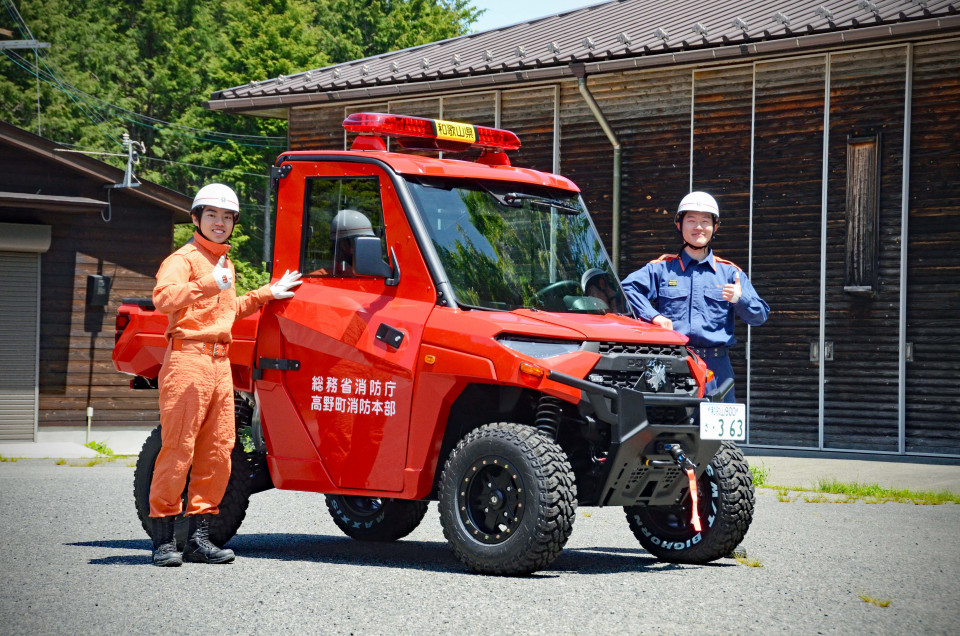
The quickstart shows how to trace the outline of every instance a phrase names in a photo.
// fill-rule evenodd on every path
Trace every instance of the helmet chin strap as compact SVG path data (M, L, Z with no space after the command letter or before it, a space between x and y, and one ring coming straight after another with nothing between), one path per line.
M199 223L195 223L195 231L201 235L205 239L213 243L217 243L209 237L204 234ZM235 216L234 224L229 235L224 243L228 243L232 236L236 228L237 222L239 220L237 214ZM191 210L191 216L194 216L192 212ZM199 215L197 215L198 219L199 222ZM202 208L201 213L202 215Z

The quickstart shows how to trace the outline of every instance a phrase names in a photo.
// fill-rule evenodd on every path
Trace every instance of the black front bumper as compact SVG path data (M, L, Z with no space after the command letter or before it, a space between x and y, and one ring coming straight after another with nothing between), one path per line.
M685 456L695 462L698 478L722 445L719 440L701 440L699 436L699 404L706 402L721 402L734 385L731 378L709 396L702 398L681 394L648 393L626 388L611 388L551 370L548 379L580 389L584 405L596 419L609 425L611 441L606 456L602 461L602 485L596 506L669 505L679 502L688 483L684 473L664 446L679 443ZM647 417L647 405L689 408L690 414L689 424L671 425L650 424Z

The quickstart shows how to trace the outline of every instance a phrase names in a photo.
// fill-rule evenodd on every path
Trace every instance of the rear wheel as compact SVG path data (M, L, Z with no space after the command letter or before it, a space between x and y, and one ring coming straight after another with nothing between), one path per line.
M739 449L732 442L724 442L698 481L699 511L702 528L698 533L692 525L691 499L688 492L682 504L674 506L632 506L625 509L630 528L643 547L660 560L678 563L705 563L725 557L742 541L751 523L754 505L754 490L748 465Z
M251 493L251 478L249 474L249 459L243 450L242 445L238 440L231 454L231 473L226 490L219 506L219 513L210 517L209 531L211 541L218 546L222 546L236 534L245 516ZM152 539L152 530L149 515L150 509L149 500L155 462L161 448L160 426L158 426L146 440L139 455L134 474L134 498L138 516L145 531ZM176 520L176 537L178 549L182 549L186 542L188 531L188 521L181 513ZM183 510L186 510L186 500L189 483L189 476L183 494Z
M384 542L395 541L408 535L420 524L428 508L428 502L339 495L326 495L326 504L335 524L349 537L362 541L377 541Z
M459 559L472 570L488 574L512 575L527 574L549 566L559 555L571 533L577 503L573 472L563 450L554 442L530 426L507 423L487 424L468 434L452 452L443 472L440 485L440 513L444 534Z

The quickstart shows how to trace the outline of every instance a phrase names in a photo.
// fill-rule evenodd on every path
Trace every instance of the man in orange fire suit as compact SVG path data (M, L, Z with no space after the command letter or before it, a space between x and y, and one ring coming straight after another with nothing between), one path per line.
M235 442L233 383L228 353L233 322L250 314L270 300L293 297L292 288L300 284L300 272L288 272L272 285L267 285L238 298L234 288L235 269L227 258L228 242L239 216L238 198L231 188L221 184L203 186L194 199L191 214L196 229L192 240L165 259L158 272L153 298L157 310L170 316L166 335L168 345L158 380L162 447L156 459L150 491L150 511L154 541L153 564L161 566L180 566L183 560L207 563L226 563L234 560L234 552L213 545L209 538L210 517L217 514L231 471L230 455ZM182 556L175 546L174 523L182 508L181 496L189 472L190 480L185 514L189 517L189 537Z

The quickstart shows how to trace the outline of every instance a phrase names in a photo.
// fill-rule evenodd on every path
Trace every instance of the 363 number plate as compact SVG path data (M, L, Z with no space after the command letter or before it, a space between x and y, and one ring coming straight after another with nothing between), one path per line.
M745 405L738 403L700 403L700 439L744 441L746 437L746 424Z

